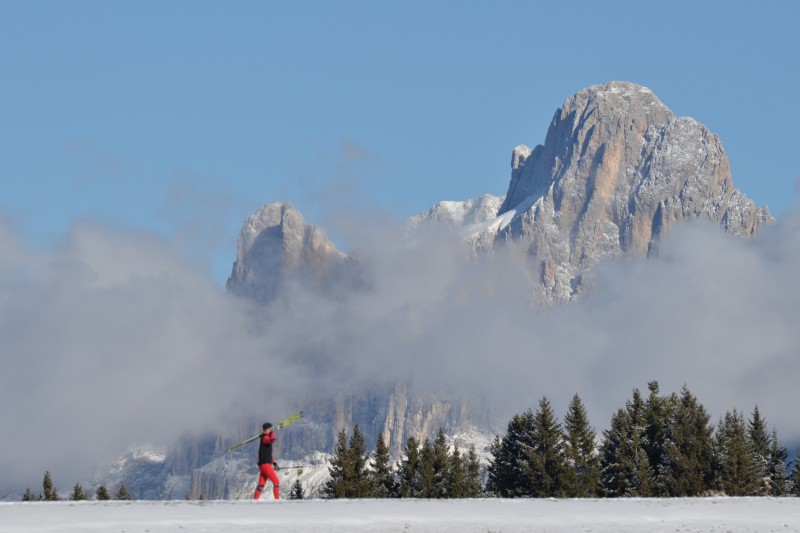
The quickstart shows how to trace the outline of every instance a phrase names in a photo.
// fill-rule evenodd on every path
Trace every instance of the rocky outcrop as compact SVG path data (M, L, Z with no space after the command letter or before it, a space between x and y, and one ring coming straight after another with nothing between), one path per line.
M481 225L496 219L505 198L486 194L476 199L471 199L463 201L443 201L438 203L428 211L412 217L408 220L407 227L410 231L417 231L424 227L434 226L455 229L469 228L474 225Z
M227 284L228 291L261 303L274 299L283 284L290 279L296 279L305 284L323 284L330 269L339 264L344 257L329 240L322 229L306 223L301 213L288 203L274 203L266 205L247 219L239 235L236 261Z
M587 88L570 97L555 114L544 144L532 149L520 145L513 150L511 179L506 197L496 220L471 236L474 242L484 247L512 241L525 245L539 281L534 291L545 302L570 300L578 294L588 269L603 259L624 254L646 255L652 250L659 237L680 221L700 217L719 224L730 234L752 236L760 226L772 220L767 207L760 208L734 187L727 156L718 137L694 119L675 116L649 89L630 83L612 82Z

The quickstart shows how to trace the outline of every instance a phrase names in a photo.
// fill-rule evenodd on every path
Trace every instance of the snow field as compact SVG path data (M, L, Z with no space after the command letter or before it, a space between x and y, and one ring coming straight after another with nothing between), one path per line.
M800 532L800 498L719 498L649 499L605 499L558 500L552 499L404 500L202 501L68 502L0 502L0 533L87 532L140 532L155 533L185 531L213 533L221 532L286 531L320 532L333 531L362 532L410 531L433 532L677 532Z

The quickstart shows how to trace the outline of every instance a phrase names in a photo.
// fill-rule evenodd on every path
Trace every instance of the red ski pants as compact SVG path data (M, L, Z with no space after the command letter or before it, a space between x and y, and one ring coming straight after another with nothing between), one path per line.
M271 481L273 485L273 495L276 500L280 499L280 483L272 465L267 463L259 466L260 477L259 478L259 482L254 495L254 499L259 499L262 491L266 483L267 479Z

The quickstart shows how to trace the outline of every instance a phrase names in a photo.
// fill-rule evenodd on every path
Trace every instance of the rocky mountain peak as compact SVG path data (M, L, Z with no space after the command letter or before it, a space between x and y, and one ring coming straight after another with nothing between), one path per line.
M544 301L569 300L578 293L585 271L604 257L625 253L646 254L651 251L657 238L678 221L700 217L719 224L729 233L750 236L763 224L772 220L768 210L757 206L734 187L727 156L718 137L694 119L676 116L649 89L627 82L611 82L586 88L571 96L555 114L544 143L532 150L523 145L517 146L512 153L511 179L505 200L498 213L503 223L489 225L491 235L481 235L473 241L483 243L492 240L524 242L539 272L539 283L535 290Z
M323 278L331 266L340 262L343 256L334 246L321 228L306 223L302 214L289 203L272 203L264 206L246 220L238 237L237 256L226 288L233 293L263 302L273 299L285 279L290 276L300 276L313 283Z

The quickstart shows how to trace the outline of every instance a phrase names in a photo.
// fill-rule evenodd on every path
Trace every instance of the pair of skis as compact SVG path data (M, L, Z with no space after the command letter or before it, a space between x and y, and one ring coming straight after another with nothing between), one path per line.
M302 410L288 417L272 427L273 431L283 428L301 419L303 415ZM226 452L229 452L238 448L244 445L254 441L262 437L264 433L260 433L256 435L232 446L227 449Z

